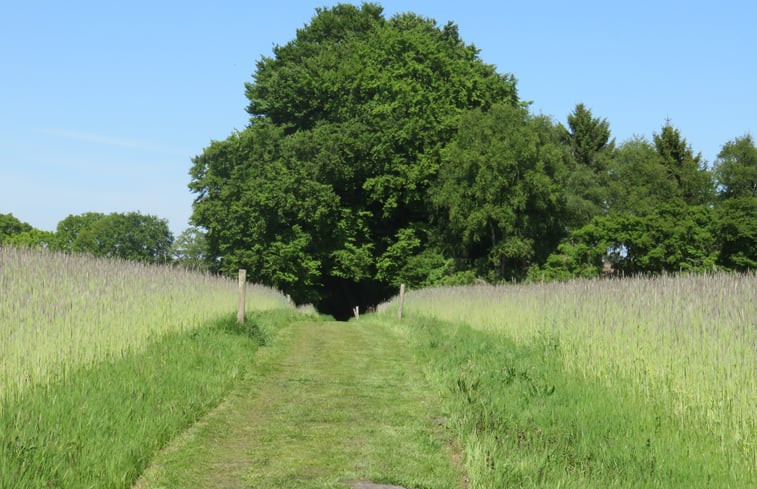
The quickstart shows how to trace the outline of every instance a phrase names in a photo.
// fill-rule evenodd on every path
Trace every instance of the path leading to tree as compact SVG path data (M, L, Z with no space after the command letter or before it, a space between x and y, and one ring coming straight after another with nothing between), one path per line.
M136 487L141 489L170 488L351 488L359 487L460 488L461 477L437 420L442 417L437 398L426 382L399 332L378 323L362 320L349 323L325 322L297 323L281 332L271 347L262 348L255 357L253 370L222 405L161 453Z

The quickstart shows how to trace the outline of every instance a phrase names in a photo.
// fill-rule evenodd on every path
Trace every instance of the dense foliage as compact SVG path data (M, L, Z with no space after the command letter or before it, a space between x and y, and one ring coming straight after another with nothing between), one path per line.
M726 144L713 170L668 121L650 142L639 137L616 146L607 119L596 118L584 104L578 104L564 127L543 116L532 115L518 97L513 75L499 73L479 58L477 48L462 41L453 23L442 25L408 12L386 19L378 5L342 5L321 9L286 45L274 47L273 56L261 58L246 90L251 118L248 127L210 145L192 164L190 189L196 193L192 223L207 230L206 262L210 268L228 274L245 267L252 278L284 289L298 301L314 301L332 310L339 295L344 303L369 305L401 282L413 286L470 282L478 277L493 281L599 275L603 269L646 272L754 267L754 143L749 135Z
M608 273L653 273L665 271L746 270L757 266L757 148L750 134L726 142L716 161L707 163L668 120L650 140L638 137L616 144L608 122L579 102L564 124L531 113L518 96L515 79L481 60L475 47L463 42L454 23L443 25L408 12L386 19L380 6L368 2L360 7L342 4L320 10L286 45L274 47L272 57L261 57L246 90L250 123L224 140L214 141L192 161L190 188L196 195L190 227L175 240L162 219L137 213L87 213L63 219L55 232L39 231L7 214L0 214L0 242L153 262L173 262L189 268L231 274L245 267L251 280L281 288L297 302L313 302L329 313L378 303L403 283L415 287L488 281L541 280L599 276Z
M757 201L755 178L757 167L757 150L751 136L747 135L724 144L712 171L705 167L700 155L696 156L677 130L666 124L660 134L655 134L653 144L639 138L623 143L616 151L607 175L609 199L604 213L596 216L587 224L569 234L542 266L533 266L529 272L533 279L599 276L601 272L636 273L691 271L706 271L716 268L741 271L755 268L757 264Z
M560 144L557 135L549 120L543 117L531 117L524 108L498 105L485 112L476 109L463 116L458 131L441 154L443 163L438 180L432 191L432 203L444 212L443 227L446 231L445 245L448 250L479 273L495 279L523 276L531 263L544 261L564 233L561 218L565 212L565 197L560 186L568 170L568 154Z
M347 4L319 10L309 25L298 31L295 40L274 49L274 57L259 60L254 82L248 84L250 126L223 141L215 142L193 161L191 189L198 194L192 221L208 230L208 253L216 269L227 273L245 267L253 278L285 289L297 300L330 301L334 293L352 295L355 302L375 297L402 272L424 281L432 270L416 270L420 262L446 267L442 254L426 255L434 233L429 214L429 193L442 163L441 151L455 134L462 115L472 109L487 110L496 104L519 105L514 80L479 60L476 49L462 42L453 23L440 28L435 22L409 13L386 19L377 5L365 4L359 8Z
M198 257L204 257L204 253L198 250L198 246L202 246L204 234L200 231L190 227L181 235L178 243L174 247L174 238L168 227L167 221L151 215L144 215L138 212L104 214L97 212L88 212L80 215L70 215L58 223L55 232L38 230L16 218L11 214L0 214L0 245L4 244L19 247L43 248L53 251L84 253L97 256L151 263L177 263L193 269L205 269L205 264L198 265Z
M173 237L168 228L167 221L151 216L133 212L130 213L113 213L106 215L98 213L88 213L78 216L69 216L58 224L57 233L61 248L65 251L85 251L95 255L150 262L163 263L169 260Z

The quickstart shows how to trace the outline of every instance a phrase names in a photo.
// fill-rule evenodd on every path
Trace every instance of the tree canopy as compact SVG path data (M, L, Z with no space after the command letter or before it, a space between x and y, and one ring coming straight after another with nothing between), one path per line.
M392 281L384 279L388 271L406 268L409 257L396 253L400 247L412 252L424 249L429 241L429 191L440 169L442 149L455 134L461 116L470 109L486 110L496 104L519 105L514 77L497 73L494 67L479 60L477 48L463 43L454 24L439 27L433 20L406 13L385 20L379 5L363 4L361 8L346 4L319 10L309 24L297 31L295 39L274 49L274 56L262 58L247 89L251 119L247 128L211 145L193 161L190 187L197 195L191 222L208 230L209 258L217 270L227 272L246 267L250 276L285 290L299 301L327 302L333 290L353 295L351 301L369 301ZM410 245L405 240L411 235L420 242Z
M60 248L65 251L86 252L94 255L155 263L167 263L170 259L170 253L173 237L165 220L137 212L104 214L91 212L80 215L70 215L58 224L57 233Z
M723 147L716 162L714 172L718 190L718 198L715 217L715 234L720 246L718 263L725 267L740 270L744 270L757 268L757 148L751 135L746 135L728 142Z
M593 218L606 212L608 201L608 170L616 143L611 137L609 122L605 119L594 117L590 109L580 102L567 117L568 127L558 124L558 133L562 144L566 145L570 156L567 175L565 179L567 222L572 229L585 224Z
M757 196L757 148L751 135L746 135L726 143L718 155L714 171L718 187L718 194L721 199L746 198Z
M22 233L32 231L33 227L29 224L21 221L10 213L6 214L0 214L0 243L4 242L12 236Z
M483 275L495 280L524 277L531 264L544 260L558 243L565 230L559 218L564 214L565 198L561 185L567 173L567 153L558 141L558 134L547 118L530 116L524 108L498 104L487 112L477 110L470 112L461 120L458 132L443 152L443 163L438 184L432 191L432 202L444 212L447 247Z
M70 215L59 222L55 232L38 230L8 214L0 214L0 244L5 244L24 247L41 247L54 251L87 253L92 255L153 263L169 263L172 259L171 253L173 238L166 221L155 216L145 215L138 212L105 214L96 212L88 212L80 215Z
M367 2L360 7L342 4L317 10L310 23L298 30L293 39L260 59L246 89L249 126L209 145L193 162L189 187L196 195L191 222L204 232L206 265L213 271L231 274L244 267L251 279L279 287L299 302L310 301L329 313L377 303L402 282L415 287L483 279L495 281L544 277L597 276L606 268L636 273L716 267L742 269L754 266L754 145L749 135L725 144L714 172L669 121L649 141L639 137L616 145L608 122L579 102L564 125L531 113L518 96L514 77L481 60L477 48L463 41L454 23L443 25L409 12L385 18L381 6Z

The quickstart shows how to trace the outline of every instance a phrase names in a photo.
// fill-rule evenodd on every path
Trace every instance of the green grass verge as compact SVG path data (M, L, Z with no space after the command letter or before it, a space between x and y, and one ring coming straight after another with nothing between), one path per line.
M69 488L128 488L132 485L158 450L219 403L251 365L253 352L276 333L277 329L302 316L291 310L276 310L252 314L244 325L239 325L230 317L194 331L166 335L142 352L62 375L55 381L35 387L14 398L5 399L0 407L0 488L31 488L46 487Z
M755 461L741 454L723 450L721 442L696 425L681 423L678 417L659 406L647 404L640 398L630 398L622 388L614 389L578 377L565 371L558 337L542 337L529 346L518 345L503 337L475 331L466 326L427 319L410 319L396 326L407 333L418 356L427 366L428 377L442 390L450 417L447 426L456 433L465 452L465 464L472 488L736 488L757 487Z

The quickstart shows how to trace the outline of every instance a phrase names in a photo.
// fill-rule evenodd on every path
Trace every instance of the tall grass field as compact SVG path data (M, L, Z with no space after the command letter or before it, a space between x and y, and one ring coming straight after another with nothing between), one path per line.
M107 359L117 358L126 352L140 351L166 334L191 330L236 310L237 283L232 280L168 267L96 258L85 255L71 255L10 248L0 248L0 366L0 399L36 383L48 381L83 366ZM248 285L246 306L253 311L287 306L286 298L275 290L262 286Z
M464 444L472 487L757 487L757 275L745 274L708 274L516 285L452 287L411 291L405 297L403 325L425 353L431 375L436 377L450 398L453 423ZM397 300L382 306L384 317L395 317Z
M248 322L236 325L237 281L165 267L71 255L1 247L0 258L0 488L61 487L130 487L156 451L218 403L252 360L255 350L280 327L298 315L283 295L269 288L250 285L247 292Z

